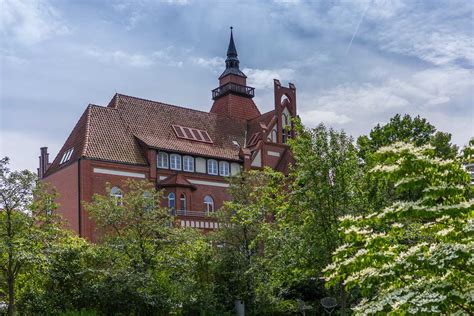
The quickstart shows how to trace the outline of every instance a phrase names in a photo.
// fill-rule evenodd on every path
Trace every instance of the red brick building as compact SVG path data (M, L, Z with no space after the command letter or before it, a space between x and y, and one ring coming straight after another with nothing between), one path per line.
M60 212L67 221L69 226L80 235L92 241L96 241L95 226L80 202L90 201L94 193L104 194L107 181L113 186L112 193L120 196L122 183L126 178L146 179L156 184L157 188L164 190L170 208L174 209L179 225L213 230L219 226L208 214L219 208L228 198L226 177L237 174L242 170L259 169L267 166L286 173L292 158L286 140L293 135L291 118L296 116L296 88L291 82L288 87L282 86L278 80L274 80L274 110L261 114L253 99L255 89L246 85L246 76L239 68L239 60L231 31L225 68L219 79L219 87L212 91L213 104L209 112L205 112L120 94L116 94L106 107L89 104L54 160L49 164L47 148L41 148L39 177L55 186L60 194Z

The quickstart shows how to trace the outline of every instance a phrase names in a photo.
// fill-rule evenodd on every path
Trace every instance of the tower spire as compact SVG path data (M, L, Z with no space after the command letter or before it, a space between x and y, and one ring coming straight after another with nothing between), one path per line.
M227 52L227 58L231 58L233 57L237 58L238 55L237 52L234 41L233 36L233 27L231 26L230 28L231 32L229 44Z
M233 28L231 25L230 30L230 38L228 47L227 52L227 57L225 61L226 65L226 68L219 78L220 79L226 76L227 75L231 74L239 76L246 78L245 74L244 73L240 71L239 67L240 61L239 63L238 55L233 36Z

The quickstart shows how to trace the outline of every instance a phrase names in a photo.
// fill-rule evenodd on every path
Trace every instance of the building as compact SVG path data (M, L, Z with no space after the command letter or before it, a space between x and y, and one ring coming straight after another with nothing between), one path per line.
M118 197L122 196L122 181L127 178L144 179L156 183L157 188L164 190L170 208L175 209L178 225L209 229L218 228L218 223L207 215L220 207L224 201L230 199L226 177L237 174L242 170L259 169L268 166L284 173L288 173L288 166L293 160L286 141L294 135L291 118L296 116L296 88L291 82L288 87L282 86L278 80L274 80L274 91L275 105L273 110L262 114L253 100L254 88L247 86L245 74L240 70L238 56L231 30L224 71L219 78L219 87L211 91L213 103L209 112L205 112L120 94L115 94L107 106L88 105L54 160L50 164L46 147L41 148L38 172L40 178L56 187L59 193L59 211L73 230L83 237L96 242L95 226L80 202L90 201L94 193L104 194L107 181L113 186L112 193Z

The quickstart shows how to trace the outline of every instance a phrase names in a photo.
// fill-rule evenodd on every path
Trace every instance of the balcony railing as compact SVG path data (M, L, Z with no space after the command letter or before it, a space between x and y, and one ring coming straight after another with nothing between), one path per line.
M223 85L213 90L212 91L212 96L213 100L214 100L228 93L232 92L248 97L253 98L255 94L255 90L253 87L245 86L229 82L229 83Z
M206 217L211 216L215 213L211 212L203 211L198 211L180 210L175 210L173 215L183 216L200 217Z

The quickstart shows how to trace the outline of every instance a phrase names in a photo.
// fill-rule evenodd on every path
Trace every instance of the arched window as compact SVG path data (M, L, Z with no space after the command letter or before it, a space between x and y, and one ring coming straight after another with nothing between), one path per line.
M187 203L186 196L183 192L180 197L180 210L184 210L183 211L187 210Z
M214 212L214 201L211 196L207 195L204 198L204 202L206 210L207 213Z
M119 188L114 186L115 187L112 187L110 192L110 196L115 199L115 203L118 205L122 205L123 202L122 201L123 195L120 189Z
M230 166L228 162L224 161L220 161L219 164L219 172L221 176L229 176L230 172Z
M190 172L194 172L194 158L190 156L184 156L183 159L183 170L186 171Z
M176 209L176 200L175 196L173 192L172 191L169 195L168 193L168 207L173 210Z
M210 159L209 159L207 163L208 167L208 174L213 175L218 175L218 164L216 160Z
M181 170L181 156L177 154L171 154L170 157L170 168L173 170Z
M159 152L158 155L157 164L158 168L168 169L168 154L164 152Z

